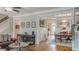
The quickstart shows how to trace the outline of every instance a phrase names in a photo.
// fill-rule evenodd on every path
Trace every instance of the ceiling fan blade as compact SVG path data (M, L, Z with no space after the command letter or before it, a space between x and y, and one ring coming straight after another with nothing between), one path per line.
M13 11L18 12L20 12L20 10L18 10L22 8L20 7L13 7Z
M19 10L13 9L13 11L17 12L21 12Z

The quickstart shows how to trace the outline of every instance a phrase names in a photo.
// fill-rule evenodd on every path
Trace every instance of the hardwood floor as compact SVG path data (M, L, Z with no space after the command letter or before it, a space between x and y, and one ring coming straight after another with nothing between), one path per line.
M67 46L57 45L45 43L47 42L45 41L42 42L41 41L39 45L30 45L27 47L25 48L28 48L33 51L72 51L72 48Z
M70 47L58 45L56 45L56 50L59 51L72 51L72 48Z
M32 45L28 46L29 48L30 49L36 51L52 51L53 49L53 48L49 46L51 45L49 45L45 42L40 42L40 44L38 45Z
M23 48L22 48L19 50L19 48L13 49L11 51L72 51L72 49L70 45L69 47L70 44L65 45L61 43L53 43L55 44L51 43L53 44L47 43L47 41L41 41L43 42L39 42L41 43L37 45L29 45Z

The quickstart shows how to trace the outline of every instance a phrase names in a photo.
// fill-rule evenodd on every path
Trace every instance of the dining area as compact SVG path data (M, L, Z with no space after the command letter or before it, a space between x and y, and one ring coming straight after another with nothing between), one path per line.
M8 51L14 51L12 50L17 51L21 51L20 47L21 48L22 48L23 51L24 47L26 51L28 49L26 48L28 45L32 45L35 44L35 34L36 33L32 32L32 35L26 34L17 34L17 38L12 38L11 35L7 34L0 34L0 50L3 51L1 50Z
M25 48L26 51L28 49L26 47L30 45L34 45L35 43L35 35L34 30L31 35L26 32L24 33L26 34L17 34L17 39L18 47L19 49L17 50L21 51L21 49Z
M58 40L61 42L67 43L72 41L72 34L67 32L60 32L60 33L55 35L56 42Z

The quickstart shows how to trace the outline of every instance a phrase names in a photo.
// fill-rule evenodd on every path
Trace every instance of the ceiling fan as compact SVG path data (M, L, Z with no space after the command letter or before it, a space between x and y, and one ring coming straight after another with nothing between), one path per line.
M9 11L20 12L20 9L22 9L22 7L7 7L6 6L5 11Z

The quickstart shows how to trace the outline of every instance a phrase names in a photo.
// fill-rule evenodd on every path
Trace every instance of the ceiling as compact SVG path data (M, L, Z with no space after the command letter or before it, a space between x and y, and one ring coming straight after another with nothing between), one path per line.
M0 7L0 14L5 14L11 16L22 14L27 14L37 12L47 10L55 9L55 7L20 7L22 8L18 10L21 12L9 11L5 11L5 8L7 7ZM10 6L9 8L11 8ZM56 8L57 8L57 7L56 6Z

